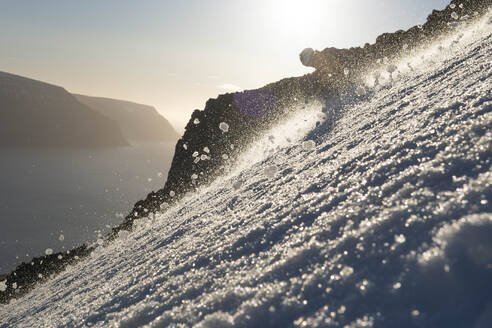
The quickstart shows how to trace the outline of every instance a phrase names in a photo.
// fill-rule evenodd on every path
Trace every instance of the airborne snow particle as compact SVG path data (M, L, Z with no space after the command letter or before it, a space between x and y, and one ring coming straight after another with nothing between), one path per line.
M398 244L402 244L406 242L406 237L402 234L400 235L396 235L394 236L395 242L400 243Z
M104 240L101 238L100 237L97 241L97 243L100 247L101 246L104 244Z
M351 275L354 271L354 269L352 267L346 266L340 271L340 276L345 277L347 277Z
M272 178L275 176L278 171L278 167L275 165L270 165L264 169L264 173L267 177Z
M396 289L400 289L402 285L401 284L400 282L395 282L397 283L393 284L393 289L398 290Z
M62 255L58 255L57 257L60 261L63 257Z
M199 154L196 150L192 155L193 158L194 156L194 158L199 156Z
M193 122L196 126L197 125L200 123L200 120L197 118L195 118Z
M198 179L198 175L197 174L193 174L191 177L192 180L194 180Z
M63 234L60 234L59 239L58 237L59 241L63 241L65 238Z
M48 255L52 255L53 253L53 249L49 248L48 247L45 251L45 254Z
M456 5L454 4L450 4L450 8L453 9L457 8L456 7Z
M302 148L305 150L311 150L315 148L316 146L315 142L312 140L307 140L309 141L304 141L302 144Z
M195 158L194 163L196 164L200 161L200 157L196 157L198 158Z
M173 197L175 196L175 192L174 191L170 191L169 194L172 198Z
M223 154L222 157L225 161L226 160L230 157L226 154Z
M158 172L157 175L160 179L161 178L163 177L163 173L162 172Z
M188 145L185 143L184 142L183 147L186 151L188 149Z
M460 19L459 18L459 15L455 12L454 11L451 15L452 18L456 20Z
M209 156L208 156L204 154L203 153L200 157L200 160L204 161L209 159Z
M12 285L13 290L14 289L17 289L17 284L15 281Z
M210 149L208 147L204 147L203 150L205 153L210 153Z
M222 122L219 124L219 128L222 132L227 133L229 130L229 125L227 123L223 122Z

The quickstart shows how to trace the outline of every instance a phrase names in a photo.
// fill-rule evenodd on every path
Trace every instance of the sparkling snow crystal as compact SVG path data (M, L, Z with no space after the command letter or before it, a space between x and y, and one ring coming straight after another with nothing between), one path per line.
M229 125L227 123L223 122L222 121L219 125L219 129L225 133L229 131Z

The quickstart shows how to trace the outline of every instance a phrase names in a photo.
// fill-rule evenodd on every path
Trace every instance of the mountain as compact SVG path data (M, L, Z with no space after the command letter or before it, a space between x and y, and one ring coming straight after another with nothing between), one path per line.
M121 129L125 138L130 141L137 142L163 142L176 141L180 136L168 121L158 113L154 107L149 106L126 101L106 98L85 96L83 95L74 94L78 101L88 106L97 112L106 116L117 122Z
M101 115L80 102L63 88L42 82L0 71L0 146L15 147L68 147L83 148L124 146L128 145L116 123L105 116Z
M137 204L125 228L115 231L114 240L103 248L93 244L91 255L2 308L0 319L6 326L237 327L486 327L492 326L491 268L492 258L492 182L492 82L492 16L485 10L486 16L468 23L464 18L442 38L401 55L396 61L381 64L357 82L348 78L348 88L327 89L322 71L300 78L287 79L258 90L221 96L208 102L205 111L195 112L182 140L178 141L176 157L192 162L190 171L178 171L179 160L174 161L175 170L168 180L175 184ZM23 293L12 273L0 285L10 296ZM179 175L185 178L181 191L176 188ZM33 271L43 263L37 259L32 262ZM158 210L153 206L167 193ZM465 9L453 0L456 11ZM225 174L212 179L220 169ZM69 252L58 255L70 258Z

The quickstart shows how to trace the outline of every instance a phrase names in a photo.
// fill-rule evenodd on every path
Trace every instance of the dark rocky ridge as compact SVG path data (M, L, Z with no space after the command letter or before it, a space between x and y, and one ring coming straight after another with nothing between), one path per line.
M12 74L0 72L0 146L13 147L50 147L93 148L123 146L128 146L127 142L123 137L120 129L116 123L107 117L96 112L78 101L63 88Z
M160 115L154 107L121 100L107 98L86 96L82 95L74 94L78 101L86 105L95 111L108 117L118 123L126 140L139 143L144 142L159 142L174 141L178 140L180 136L166 118Z
M115 238L120 230L131 230L134 221L160 209L162 204L172 204L182 198L186 192L192 191L199 186L208 184L225 169L231 166L235 157L252 141L280 118L288 114L285 109L290 105L301 103L307 98L326 100L330 95L337 96L346 88L358 83L358 76L354 73L344 78L343 67L338 64L334 65L328 60L321 60L315 72L301 77L285 79L256 90L224 95L208 101L203 111L196 110L192 115L183 136L177 143L174 157L167 181L163 189L149 194L145 200L139 201L121 225L113 229L110 239ZM402 45L408 42L409 48L416 47L448 31L452 31L453 27L447 24L456 21L450 16L454 10L448 6L444 11L433 11L423 26L380 36L375 45L367 45L363 48L340 49L330 48L326 52L330 53L334 51L346 60L345 64L358 74L365 69L363 65L374 66L369 58L380 58L385 55L392 58L397 57L402 49ZM474 12L481 16L492 4L492 0L451 0L458 9L461 2L465 5L460 14L475 17ZM194 150L202 153L205 146L210 149L211 159L194 164L192 157ZM229 123L230 129L228 133L222 133L218 127L221 122ZM16 295L0 293L0 301L4 302ZM37 273L33 271L25 281L37 281ZM231 160L224 160L220 155L226 150ZM70 259L70 253L60 260L60 266ZM199 175L199 179L194 183L190 177L194 173ZM200 124L194 124L195 119L199 120ZM172 190L176 195L169 195ZM184 143L188 149L183 148ZM234 144L234 149L229 148Z
M305 49L310 51L303 59L301 53L301 60L305 66L312 67L316 69L322 81L324 81L327 73L334 74L337 80L344 75L344 68L350 68L350 78L358 77L358 75L368 70L378 66L378 60L387 59L391 61L399 56L403 50L409 51L430 41L436 37L444 33L453 31L458 28L460 23L465 23L483 15L492 4L492 0L452 0L446 8L440 11L435 10L429 15L425 24L421 25L415 26L405 31L399 30L393 33L385 33L377 37L375 44L366 43L363 47L356 47L347 49L327 48L321 51L315 51L311 49Z

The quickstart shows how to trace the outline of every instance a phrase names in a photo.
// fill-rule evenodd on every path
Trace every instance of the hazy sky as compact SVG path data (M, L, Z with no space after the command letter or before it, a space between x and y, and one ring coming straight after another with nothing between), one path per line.
M179 0L0 0L0 70L30 77L62 86L71 92L124 99L153 105L179 129L183 128L193 109L203 109L207 99L237 88L250 89L287 77L301 75L311 71L300 64L298 54L305 46L320 49L330 46L343 47L362 45L366 42L374 42L377 35L422 23L433 8L442 9L449 1L443 0Z

